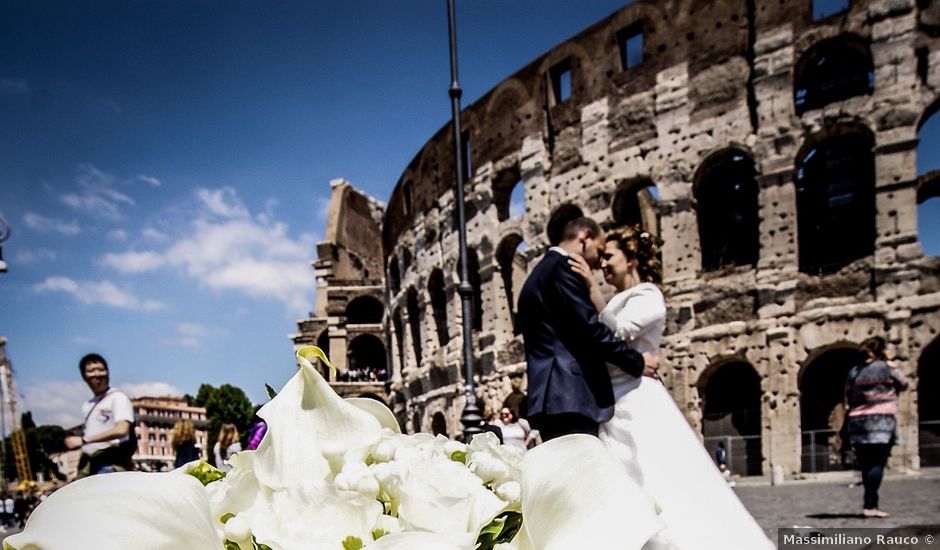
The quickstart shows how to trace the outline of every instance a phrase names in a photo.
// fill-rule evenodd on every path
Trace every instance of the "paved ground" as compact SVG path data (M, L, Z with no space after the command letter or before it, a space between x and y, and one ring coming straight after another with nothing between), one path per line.
M940 469L924 469L919 474L908 475L900 473L889 474L880 491L880 507L893 515L885 519L865 519L861 515L863 488L852 483L858 479L858 474L843 473L818 480L789 482L779 486L770 486L766 480L743 479L734 490L772 540L776 540L778 527L850 528L859 527L906 528L908 532L919 529L940 534ZM940 542L935 546L940 550Z

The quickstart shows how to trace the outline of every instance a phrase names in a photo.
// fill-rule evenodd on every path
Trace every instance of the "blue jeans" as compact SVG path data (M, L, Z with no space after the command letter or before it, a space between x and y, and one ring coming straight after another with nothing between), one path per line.
M856 458L861 471L864 489L864 510L878 509L878 493L882 480L885 466L889 457L892 445L885 442L885 444L855 444Z

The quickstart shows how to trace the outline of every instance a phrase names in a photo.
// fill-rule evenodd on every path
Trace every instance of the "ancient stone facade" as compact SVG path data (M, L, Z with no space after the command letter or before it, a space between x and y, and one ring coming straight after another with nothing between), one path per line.
M605 224L640 223L663 238L664 287L669 311L662 366L665 383L690 422L712 445L723 437L736 448L739 473L767 473L777 465L790 474L837 467L842 384L848 369L858 361L857 343L871 335L884 335L913 388L900 398L900 442L891 464L915 468L936 431L924 421L940 420L939 408L917 398L939 389L940 259L923 256L917 233L917 203L936 193L936 177L917 178L918 129L937 109L940 84L940 0L852 0L839 12L819 17L811 1L637 0L530 63L464 110L469 266L476 293L473 337L479 398L498 405L525 370L522 342L513 325L516 295L524 278L546 250L553 221L579 211ZM385 320L392 378L387 399L407 430L460 434L463 391L451 131L446 125L416 155L393 190L381 226L387 299ZM330 343L342 329L330 323Z
M383 204L354 189L346 180L331 181L331 194L325 239L317 245L318 258L313 263L317 279L317 294L315 308L310 317L298 323L299 332L291 337L296 348L307 345L316 345L328 353L337 374L324 371L337 393L346 396L371 396L388 404L387 382L389 378L383 319L385 308L380 224L384 209Z

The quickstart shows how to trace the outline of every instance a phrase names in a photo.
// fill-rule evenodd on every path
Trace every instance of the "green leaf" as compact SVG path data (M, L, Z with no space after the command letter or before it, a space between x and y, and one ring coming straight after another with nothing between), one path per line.
M190 469L187 473L197 479L205 486L213 482L225 477L225 473L208 464L203 460L194 467Z
M522 514L518 512L504 512L498 516L489 524L483 528L478 536L476 550L490 550L500 543L508 543L514 538L521 528L522 524Z
M272 399L276 397L277 393L277 391L273 389L273 387L266 383L265 384L265 388L270 399Z
M466 464L467 453L464 451L456 451L450 455L450 460L465 464Z
M225 550L241 550L238 544L230 540L226 539L224 543L224 546Z
M359 550L363 547L363 543L361 539L357 537L353 536L348 536L342 543L344 550Z
M224 524L230 519L236 515L233 513L226 513L220 517L220 523Z
M377 528L372 531L372 535L374 540L377 540L383 536L384 536L390 533L389 532L385 530L380 528Z

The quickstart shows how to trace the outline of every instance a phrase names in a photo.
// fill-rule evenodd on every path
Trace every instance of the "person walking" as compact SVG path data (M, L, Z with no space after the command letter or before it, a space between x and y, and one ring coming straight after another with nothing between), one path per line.
M864 491L862 516L869 518L885 518L891 515L879 508L879 490L891 448L896 443L898 393L907 388L907 381L900 371L889 364L885 353L886 343L883 337L871 337L862 342L860 349L865 356L864 362L849 371L845 386L845 392L847 433L861 471Z
M171 444L175 452L175 460L174 467L178 468L190 462L200 459L201 455L200 451L196 446L195 430L191 421L187 419L181 419L174 425Z
M213 450L216 468L224 472L231 471L232 467L228 461L234 454L242 450L238 431L235 425L230 423L226 423L221 426L218 438L214 446Z

